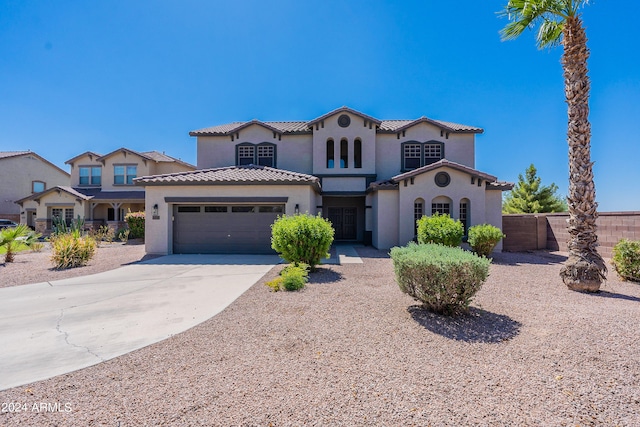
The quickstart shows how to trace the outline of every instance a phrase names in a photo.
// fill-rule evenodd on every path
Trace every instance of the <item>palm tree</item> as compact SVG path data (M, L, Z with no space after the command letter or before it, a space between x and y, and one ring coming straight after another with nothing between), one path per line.
M6 228L0 231L0 248L4 247L6 248L5 259L5 263L9 263L14 261L14 255L20 245L23 243L21 238L26 238L29 234L31 230L25 224L21 224L13 228Z
M538 27L536 40L539 48L563 45L562 65L564 74L565 96L568 107L569 180L568 205L569 216L568 227L570 238L568 243L569 257L559 274L569 289L584 292L598 292L601 284L606 278L607 269L604 261L597 251L598 241L596 230L597 208L590 150L591 127L588 119L590 83L587 73L587 63L589 51L586 45L587 39L579 11L589 0L510 0L500 15L507 17L510 21L501 31L502 40L516 39L525 29Z

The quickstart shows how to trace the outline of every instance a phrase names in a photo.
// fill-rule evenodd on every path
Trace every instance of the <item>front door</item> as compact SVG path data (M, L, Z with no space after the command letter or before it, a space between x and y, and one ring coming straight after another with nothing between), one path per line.
M328 219L333 225L335 231L334 240L355 240L357 237L356 219L357 209L353 207L328 207Z

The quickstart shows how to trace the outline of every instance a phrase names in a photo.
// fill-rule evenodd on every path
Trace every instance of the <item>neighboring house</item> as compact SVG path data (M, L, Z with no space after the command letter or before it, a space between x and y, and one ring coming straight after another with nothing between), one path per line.
M79 216L85 220L85 227L97 229L104 224L116 230L125 226L124 218L127 212L145 210L145 190L133 185L133 179L139 176L146 175L193 171L196 167L180 160L155 151L145 152L138 152L125 148L121 148L104 155L91 152L86 152L66 161L71 169L70 185L56 186L17 201L25 210L32 209L36 212L35 229L45 234L51 231L53 217L63 218L68 223Z
M486 223L501 227L501 192L511 188L512 184L497 181L496 177L475 169L475 135L484 131L480 128L424 118L413 120L379 120L343 106L309 122L263 122L256 120L216 126L190 132L197 140L197 170L193 171L137 178L134 182L146 188L146 242L148 254L193 253L270 252L270 225L278 215L309 212L328 218L334 226L336 241L362 242L383 249L404 244L415 238L415 219L440 211L463 221L466 230L471 225Z
M8 152L0 152L0 218L12 220L17 223L25 223L34 226L34 211L26 211L16 204L15 201L58 185L69 185L70 177L68 173L32 151L12 151Z

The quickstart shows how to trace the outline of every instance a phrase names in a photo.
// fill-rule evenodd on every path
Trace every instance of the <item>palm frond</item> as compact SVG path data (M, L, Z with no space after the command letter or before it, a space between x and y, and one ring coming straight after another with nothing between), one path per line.
M539 48L552 47L560 45L562 41L563 31L565 20L561 21L544 19L538 30L536 42Z

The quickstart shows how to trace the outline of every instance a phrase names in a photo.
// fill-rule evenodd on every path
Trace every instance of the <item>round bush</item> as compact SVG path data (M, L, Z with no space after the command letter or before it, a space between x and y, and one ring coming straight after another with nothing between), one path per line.
M488 224L483 224L470 227L468 234L468 242L474 252L480 256L486 256L490 255L500 240L505 236L499 228Z
M612 263L616 271L622 279L640 282L640 241L633 241L626 239L622 239L613 247L613 254Z
M271 246L286 262L297 264L301 263L308 264L312 270L320 263L321 258L329 258L328 252L334 237L334 230L330 222L319 215L315 216L307 214L297 214L292 216L285 215L278 218L271 226L272 230Z
M441 245L427 244L416 244L412 242L404 247L393 247L390 253L393 263L397 282L401 290L421 302L427 309L437 313L448 314L455 314L466 311L473 297L482 286L488 275L490 261L486 258L479 257L460 248L454 248Z
M454 220L447 214L436 213L431 216L424 216L417 221L418 228L417 232L418 242L424 244L431 243L454 247L461 244L464 233L464 228L462 224L459 220Z

